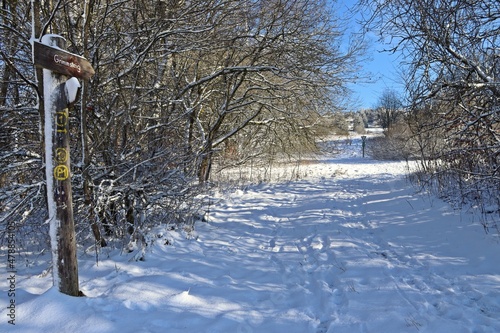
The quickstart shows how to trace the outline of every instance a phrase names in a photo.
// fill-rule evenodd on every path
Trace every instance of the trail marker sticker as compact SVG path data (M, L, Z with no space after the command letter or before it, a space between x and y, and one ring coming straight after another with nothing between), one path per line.
M69 178L69 170L65 165L61 164L59 165L57 165L54 169L54 178L59 181L63 181Z

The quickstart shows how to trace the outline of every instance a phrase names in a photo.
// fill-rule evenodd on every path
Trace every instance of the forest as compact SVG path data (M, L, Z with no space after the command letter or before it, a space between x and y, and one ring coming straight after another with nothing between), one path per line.
M383 146L390 144L403 155L394 158L418 160L419 169L411 177L416 184L458 204L479 205L485 213L500 215L500 2L494 0L411 0L359 1L350 11L365 13L360 20L364 31L348 36L337 3L325 0L197 0L39 0L25 1L3 0L0 12L0 239L5 246L8 240L8 226L15 225L18 247L49 248L46 193L43 91L42 69L33 65L32 42L50 33L65 37L67 51L85 57L96 72L89 80L82 80L79 98L70 110L71 167L74 213L78 243L96 243L96 248L142 240L152 226L163 223L193 225L207 205L205 193L218 184L211 179L216 171L235 166L262 165L311 157L318 151L318 139L337 132L349 93L347 85L364 79L359 64L365 60L369 33L387 42L387 52L399 52L406 93L399 99L389 93L381 97L377 112L385 133ZM485 222L484 230L499 226Z

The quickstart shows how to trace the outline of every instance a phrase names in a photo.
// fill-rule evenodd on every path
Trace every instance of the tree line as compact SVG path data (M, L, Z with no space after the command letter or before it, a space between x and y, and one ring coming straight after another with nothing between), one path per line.
M390 0L375 2L362 0L359 5L370 14L366 16L365 27L379 32L382 40L388 41L387 51L401 53L403 78L406 83L404 115L407 133L406 143L411 149L410 153L421 161L417 179L422 184L437 191L444 197L456 200L458 204L470 204L479 206L486 214L493 214L490 222L484 221L485 229L498 225L500 201L500 2L493 0L451 0L429 1Z
M81 55L90 61L95 71L91 80L82 82L81 98L70 112L72 175L75 218L80 238L93 237L99 246L105 246L107 239L129 237L136 240L154 223L190 220L200 203L197 199L208 185L214 163L244 163L253 159L261 160L296 151L315 150L315 137L326 130L321 117L337 107L334 101L346 93L345 86L354 79L358 56L364 47L362 41L347 42L342 24L330 1L274 0L208 0L196 1L174 0L56 0L23 2L4 0L2 4L0 22L1 42L0 77L0 194L2 225L14 219L19 229L32 233L32 241L43 243L37 235L46 231L46 214L43 152L44 148L43 82L40 69L33 68L31 41L49 33L62 35L66 39L68 51Z

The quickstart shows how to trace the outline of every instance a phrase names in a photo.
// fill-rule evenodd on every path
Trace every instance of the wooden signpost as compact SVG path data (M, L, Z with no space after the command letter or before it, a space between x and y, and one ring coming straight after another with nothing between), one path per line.
M41 43L35 41L33 47L33 59L36 66L43 67L45 123L45 147L47 194L52 251L54 284L61 292L73 296L79 296L78 270L75 232L73 214L70 159L69 112L70 105L75 102L79 85L77 78L88 79L94 74L93 68L86 59L63 50L66 41L58 35L44 35Z
M53 47L34 41L33 49L34 53L34 62L35 66L41 67L60 74L86 80L90 79L95 73L90 63L84 58L58 48Z
M365 155L365 151L366 143L366 138L368 137L364 136L361 136L362 142L362 155L364 159Z

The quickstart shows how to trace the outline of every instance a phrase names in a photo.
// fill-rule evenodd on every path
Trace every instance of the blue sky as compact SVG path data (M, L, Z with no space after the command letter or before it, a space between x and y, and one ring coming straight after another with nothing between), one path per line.
M399 59L396 54L392 54L383 51L387 46L378 41L375 34L371 34L371 36L367 36L368 48L366 56L366 60L361 63L363 72L361 76L367 75L367 79L355 84L349 84L348 86L352 91L352 109L356 110L360 108L375 108L379 98L384 90L391 89L402 92L403 85L398 70ZM348 17L348 8L352 8L357 0L338 0L334 6L343 12L347 14L341 16L344 18ZM349 20L349 28L350 32L358 32L359 28L354 17Z
M397 56L386 52L382 52L384 47L383 45L376 43L369 48L369 60L363 62L362 65L364 71L368 73L368 77L367 81L349 85L349 87L353 92L353 100L359 103L361 108L371 108L375 107L384 90L390 89L398 91L401 91L403 85L397 68L398 61Z

